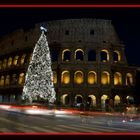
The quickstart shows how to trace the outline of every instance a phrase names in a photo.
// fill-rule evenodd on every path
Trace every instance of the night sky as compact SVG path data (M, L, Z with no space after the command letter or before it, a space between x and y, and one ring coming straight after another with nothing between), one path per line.
M121 41L123 41L125 45L125 51L127 59L129 64L133 64L137 66L140 66L140 60L139 62L140 56L140 8L138 9L132 9L134 8L128 9L118 9L120 8L114 9L93 8L89 9L83 8L76 9L72 8L68 9L60 8L59 9L53 8L45 9L41 9L37 8L39 9L0 9L0 37L13 31L22 28L29 29L34 26L35 23L43 22L49 20L61 19L74 18L88 18L107 19L112 20L113 25L114 25L117 32Z

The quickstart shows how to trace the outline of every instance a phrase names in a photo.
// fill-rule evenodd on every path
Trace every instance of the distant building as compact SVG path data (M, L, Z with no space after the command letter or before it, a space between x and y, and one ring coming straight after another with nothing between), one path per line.
M113 101L114 106L127 102L128 100L135 101L135 95L134 97L135 90L136 78L136 71L137 67L132 66L128 66L124 51L124 44L120 41L113 25L110 20L94 19L68 19L62 20L49 21L45 23L47 25L48 31L47 36L51 53L52 61L53 63L52 68L54 72L54 81L55 87L57 94L57 102L58 102L65 106L73 106L77 105L81 103L85 103L90 102L91 106L104 109L106 105L106 101ZM22 90L25 76L28 65L31 59L33 49L40 35L40 31L39 24L36 24L34 28L26 31L22 30L18 30L0 39L0 102L15 102L20 98L22 94Z

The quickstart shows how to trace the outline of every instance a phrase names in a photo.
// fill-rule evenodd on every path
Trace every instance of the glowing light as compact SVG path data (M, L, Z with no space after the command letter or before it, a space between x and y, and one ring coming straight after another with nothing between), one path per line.
M103 73L102 71L101 78L101 82L103 85L110 84L110 77L108 72L104 71Z
M4 86L4 82L5 80L4 76L1 76L0 85L3 86Z
M11 56L8 60L8 66L9 68L12 64L12 58Z
M3 64L3 68L6 68L7 66L7 59L4 59Z
M24 73L22 73L19 75L19 79L18 84L22 85L23 83L24 85L24 78L25 80Z
M101 100L101 104L102 108L105 108L105 102L108 97L107 95L102 95Z
M122 122L124 123L128 121L124 120Z
M117 72L114 74L114 85L122 85L122 77L121 73Z
M1 110L2 109L6 109L6 110L10 108L12 106L6 105L0 105Z
M69 84L70 82L70 72L68 71L63 71L61 75L61 82L65 84Z
M116 105L120 103L120 98L117 94L114 98L114 104Z
M91 84L95 84L97 81L97 77L95 72L94 71L90 71L88 74L88 83Z
M27 54L23 54L21 58L20 64L22 64L20 65L24 64L25 59L26 55Z
M105 53L107 58L102 60L104 62L109 61L109 54L108 50L104 49L102 50L101 51L101 55L103 51L104 55Z
M44 32L45 31L44 28L39 39L37 42L33 51L33 55L30 64L29 64L25 79L25 83L24 85L22 98L23 100L27 100L28 102L32 103L33 100L37 100L39 98L44 99L49 101L49 103L54 103L55 99L55 91L53 81L53 74L51 66L51 61L50 52L48 44L47 38ZM23 79L21 78L22 79L21 82L23 82Z
M121 60L121 56L119 51L117 50L114 51L114 56L116 53L117 58L118 59L113 62L117 62Z
M126 76L126 85L133 85L133 77L131 73L127 73Z
M83 76L83 72L81 71L76 71L74 75L74 80L76 84L82 84L84 80Z
M89 95L88 98L89 96L92 100L92 105L95 106L96 106L96 97L93 95Z
M70 59L70 50L69 49L65 49L64 51L63 49L62 56L62 61L69 61Z
M57 84L57 74L54 70L53 72L53 80L54 84Z
M18 60L19 56L15 56L14 59L13 64L16 65L17 65Z

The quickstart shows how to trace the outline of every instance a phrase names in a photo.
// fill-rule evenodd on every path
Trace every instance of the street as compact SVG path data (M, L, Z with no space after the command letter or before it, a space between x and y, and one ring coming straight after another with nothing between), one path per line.
M125 117L119 117L110 115L92 116L82 116L77 114L73 114L57 113L58 114L51 113L47 115L40 115L34 114L36 115L15 112L4 110L0 110L0 132L26 132L50 132L48 133L55 132L61 133L64 132L113 132L140 132L140 119L138 118L139 119L133 121L123 122Z

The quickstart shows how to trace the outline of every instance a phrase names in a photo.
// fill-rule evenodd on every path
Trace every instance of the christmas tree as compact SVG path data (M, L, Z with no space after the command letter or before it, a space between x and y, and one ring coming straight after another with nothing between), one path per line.
M33 100L37 100L38 98L47 100L50 103L54 103L56 94L54 89L53 78L53 74L51 66L51 62L50 51L48 46L48 42L45 34L46 30L45 28L41 27L40 28L42 32L42 33L38 41L35 46L34 50L33 51L32 59L28 67L25 79L25 82L23 90L23 94L22 96L23 100L28 100L31 104Z

